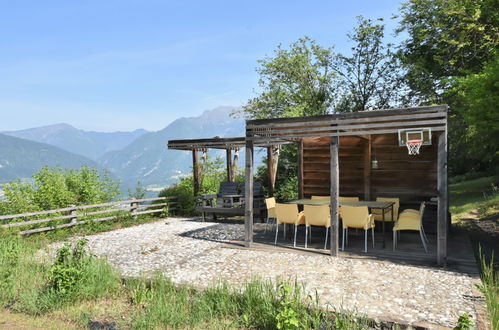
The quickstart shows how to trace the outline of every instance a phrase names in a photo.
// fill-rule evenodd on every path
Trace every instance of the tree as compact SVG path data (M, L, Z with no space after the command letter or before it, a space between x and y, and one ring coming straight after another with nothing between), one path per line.
M78 170L63 170L59 168L51 168L46 166L33 175L33 181L23 181L19 180L4 184L2 187L5 192L6 202L0 204L0 213L11 214L35 211L54 209L67 207L71 205L78 205L102 203L110 201L119 195L119 182L115 181L106 173L103 174L92 168L84 167Z
M409 0L402 5L400 25L397 32L409 34L407 38L402 44L400 52L401 58L407 70L406 78L411 91L411 97L421 103L433 103L450 102L443 94L453 86L453 78L480 72L484 64L492 58L492 50L497 48L499 40L499 14L497 0L463 0L459 1L439 0Z
M497 161L499 157L499 148L496 143L499 135L499 112L497 108L499 101L499 50L490 62L486 64L482 72L476 74L472 74L458 80L455 90L462 105L457 110L464 120L468 127L468 133L473 143L470 154L470 158L475 159L474 163L478 170L488 169L494 166L498 169L497 165Z
M403 83L401 67L396 55L391 49L394 45L383 43L385 25L381 23L383 19L378 19L378 23L360 16L357 17L358 23L353 32L346 35L355 44L351 48L351 55L347 56L340 54L336 57L335 64L336 71L340 77L341 92L335 110L341 112L347 112L386 108L392 107L399 104L403 88Z
M258 96L250 100L243 108L243 112L246 117L255 119L315 115L326 114L333 101L333 82L335 75L332 68L333 53L331 48L324 48L318 45L308 37L304 37L293 43L285 50L280 44L274 52L274 57L267 57L258 61L260 66L257 70L260 76L259 85L262 91Z

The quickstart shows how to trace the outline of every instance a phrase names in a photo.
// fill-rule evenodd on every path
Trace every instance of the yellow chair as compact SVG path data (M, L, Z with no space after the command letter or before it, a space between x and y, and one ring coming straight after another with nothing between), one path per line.
M269 219L273 219L274 220L272 226L274 225L276 221L276 217L275 210L276 201L274 197L269 197L271 198L266 198L265 200L267 211L267 218L266 220L267 224L266 228L264 232L265 233L269 225Z
M425 202L422 202L419 210L405 210L399 215L398 219L393 228L393 250L395 250L397 243L397 232L400 232L402 230L408 230L419 231L421 240L426 253L428 253L427 246L426 244L428 239L427 238L423 228L422 221L425 208Z
M330 196L322 196L312 195L311 198L313 200L330 200Z
M385 202L394 202L393 209L393 221L397 221L399 212L400 202L399 198L392 198L378 197L377 196L376 201ZM383 219L382 214L383 210L377 209L373 209L372 212L375 221L383 221ZM392 213L390 208L385 214L385 221L387 222L391 222L392 220Z
M340 200L338 201L359 201L359 197L343 197L341 195L338 199Z
M296 242L297 226L305 223L305 219L304 212L298 212L298 204L288 204L276 203L275 206L276 220L277 218L276 227L275 244L277 244L277 240L278 234L279 224L284 224L284 239L286 234L286 224L294 224L295 228L294 237L294 242L293 246L296 247Z
M326 249L327 242L329 229L331 225L330 214L330 209L329 205L314 206L312 205L304 205L305 225L305 248L307 248L308 229L310 226L310 238L311 236L311 226L320 226L326 228L326 233L325 238L324 249Z
M342 250L344 250L345 240L348 240L348 228L365 229L365 247L364 252L367 252L367 233L370 228L372 233L373 246L374 248L374 222L373 215L369 213L367 206L342 206L340 210L341 215L342 219L343 228L342 237ZM345 237L345 233L347 234L346 239Z

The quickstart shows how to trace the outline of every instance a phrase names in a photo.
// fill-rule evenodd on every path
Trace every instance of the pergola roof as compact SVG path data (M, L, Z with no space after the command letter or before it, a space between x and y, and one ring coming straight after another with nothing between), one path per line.
M228 138L214 137L216 138L194 139L170 140L168 142L168 149L185 150L202 150L213 149L234 150L243 148L246 146L245 137L226 137ZM277 140L270 143L263 141L254 146L261 147L269 147L274 145L278 145L290 143L289 141Z
M430 127L432 131L445 131L447 124L447 105L423 107L365 111L349 113L342 113L318 116L252 120L247 121L247 138L253 141L255 145L266 143L271 144L280 142L284 140L295 140L308 137L382 134L397 133L399 129Z

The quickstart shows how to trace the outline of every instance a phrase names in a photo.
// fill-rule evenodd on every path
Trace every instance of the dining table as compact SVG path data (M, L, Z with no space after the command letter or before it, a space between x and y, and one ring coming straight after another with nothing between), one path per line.
M394 220L393 216L394 212L393 208L395 204L394 202L386 201L352 201L350 200L346 201L338 200L339 206L366 206L370 209L377 209L381 210L382 220L382 236L383 248L387 247L386 246L385 227L386 218L385 220L385 214L391 211L391 219L392 223ZM285 202L290 204L307 205L318 205L316 206L325 205L330 205L330 199L309 199L304 198Z

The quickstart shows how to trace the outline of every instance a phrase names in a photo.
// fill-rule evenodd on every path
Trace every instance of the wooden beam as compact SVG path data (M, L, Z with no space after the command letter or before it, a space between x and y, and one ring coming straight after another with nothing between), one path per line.
M438 138L437 181L438 199L437 222L437 260L438 264L445 267L446 266L447 248L448 220L447 222L448 212L448 198L447 165L447 152L448 148L447 143L447 133L446 131L439 134Z
M304 184L303 179L304 181L303 168L304 170L303 161L303 148L304 150L303 143L303 139L298 142L298 192L299 198L303 198L304 196Z
M254 179L253 174L253 142L250 140L246 140L246 163L245 172L246 176L245 189L245 247L251 247L253 242L253 183Z
M234 179L232 165L232 151L229 149L227 149L226 152L227 174L227 180L230 182L234 182Z
M198 152L195 148L192 151L192 156L193 166L192 164L193 170L193 187L194 197L197 197L199 193L200 189L200 171L201 169L198 160Z
M371 200L371 172L372 150L372 140L371 135L368 135L366 141L365 139L364 158L364 179L363 177L364 183L364 200Z
M338 240L339 220L338 208L339 204L338 200L339 194L339 137L332 137L330 147L330 155L331 159L330 166L330 193L331 203L330 214L331 218L330 237L330 256L338 256L339 242Z

